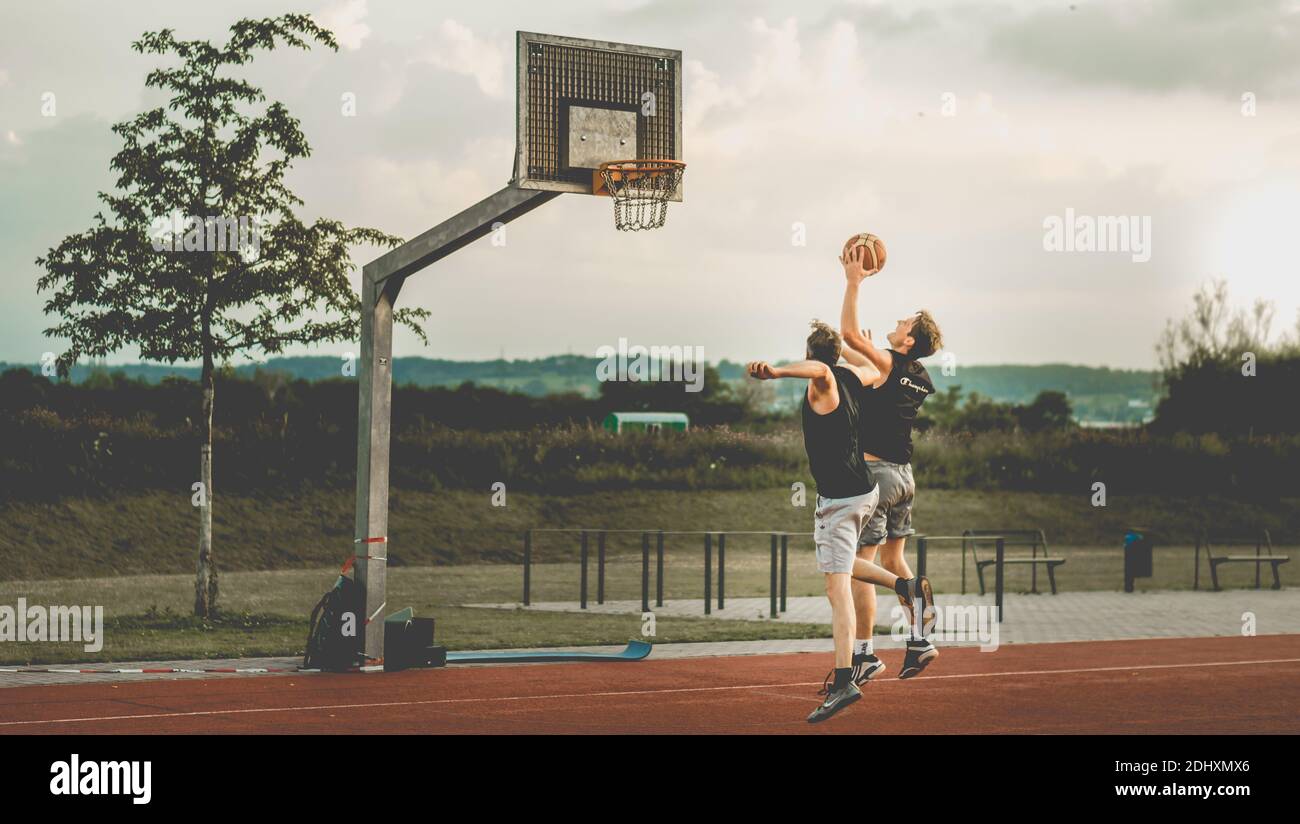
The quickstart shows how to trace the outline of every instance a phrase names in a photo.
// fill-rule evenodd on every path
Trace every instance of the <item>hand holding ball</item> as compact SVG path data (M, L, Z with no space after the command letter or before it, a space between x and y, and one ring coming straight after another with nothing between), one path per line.
M871 276L884 268L887 255L883 241L875 235L863 232L852 236L845 242L840 260L845 266L846 275L854 275L860 279Z

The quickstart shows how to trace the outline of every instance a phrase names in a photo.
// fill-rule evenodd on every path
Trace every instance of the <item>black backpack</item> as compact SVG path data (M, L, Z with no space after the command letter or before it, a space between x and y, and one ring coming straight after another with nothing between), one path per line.
M364 635L364 619L361 613L362 603L360 587L353 579L341 573L332 589L326 592L313 609L309 622L309 631L303 668L331 671L348 671L362 664L362 642ZM356 635L343 635L344 617L349 612L353 617L351 623Z

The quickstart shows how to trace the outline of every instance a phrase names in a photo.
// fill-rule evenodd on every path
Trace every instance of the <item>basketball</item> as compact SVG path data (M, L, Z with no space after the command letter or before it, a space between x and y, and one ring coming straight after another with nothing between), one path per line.
M880 238L872 234L864 232L851 236L844 245L842 254L846 255L856 246L865 247L863 266L869 271L873 269L880 270L884 268L887 256L885 245Z

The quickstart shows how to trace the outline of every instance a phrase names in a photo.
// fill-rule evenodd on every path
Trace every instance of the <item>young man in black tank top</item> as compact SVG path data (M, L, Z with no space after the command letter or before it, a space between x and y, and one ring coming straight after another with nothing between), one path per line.
M760 380L783 378L807 379L808 384L801 410L805 447L818 494L814 533L818 567L825 575L827 595L831 605L835 654L833 682L827 685L825 701L807 718L811 724L825 719L862 697L852 678L852 645L855 632L855 613L851 580L890 587L909 600L919 587L857 554L857 539L876 505L877 493L860 448L857 394L879 376L870 365L837 365L843 348L840 336L826 324L815 322L806 347L806 360L778 368L761 361L748 364L749 375Z
M875 562L878 552L881 566L909 579L912 573L904 555L907 537L915 532L910 522L915 488L911 465L913 425L921 404L936 390L920 359L931 355L942 346L941 333L933 318L925 309L899 321L895 329L888 334L890 349L880 351L858 327L857 306L860 283L875 272L866 268L860 246L841 257L847 282L841 317L845 359L852 363L877 369L877 378L860 391L860 446L879 488L879 501L860 538L859 557ZM855 581L854 594L857 617L857 637L854 653L854 680L861 683L878 675L885 667L874 654L871 634L876 608L874 587ZM922 609L922 616L911 615L912 630L899 678L910 678L920 673L938 654L932 642L924 637L927 617ZM932 594L926 590L923 603L933 604Z

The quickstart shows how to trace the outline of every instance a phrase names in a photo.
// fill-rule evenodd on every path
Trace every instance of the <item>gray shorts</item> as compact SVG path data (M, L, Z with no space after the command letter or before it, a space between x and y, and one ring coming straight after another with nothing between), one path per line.
M856 555L858 537L872 512L877 508L878 490L873 488L869 493L854 497L833 499L818 495L814 529L814 539L819 572L827 573L851 573Z
M874 511L870 516L858 542L861 546L873 546L883 543L886 539L903 538L916 533L912 526L912 510L915 494L915 484L910 464L899 464L886 461L867 461L879 493L879 499Z

